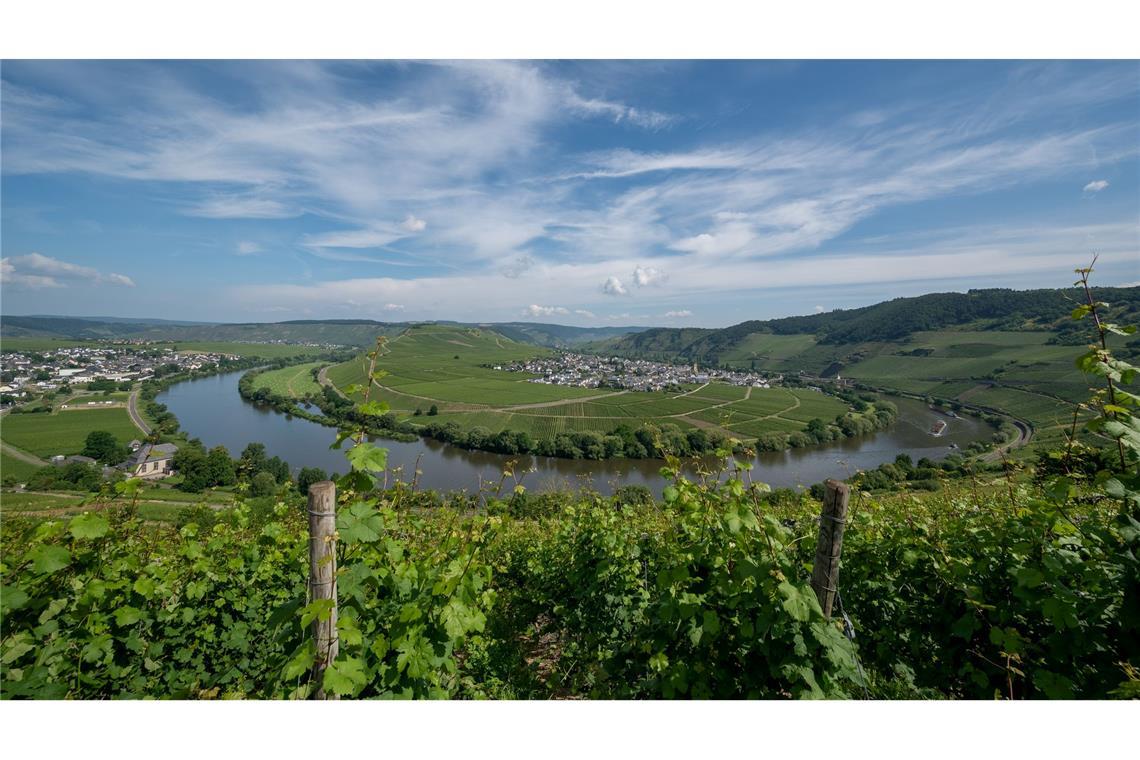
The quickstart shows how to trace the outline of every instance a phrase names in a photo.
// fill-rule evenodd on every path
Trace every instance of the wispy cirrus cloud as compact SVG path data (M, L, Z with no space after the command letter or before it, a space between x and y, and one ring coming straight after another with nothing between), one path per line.
M308 62L218 63L191 70L180 64L19 62L4 66L4 174L11 176L81 175L139 184L206 229L229 229L239 254L248 240L273 240L272 254L305 260L302 268L267 267L237 291L252 304L286 292L343 309L330 293L366 282L379 289L374 298L357 292L347 308L364 311L398 303L415 313L430 306L478 309L462 289L479 284L485 308L514 316L540 303L562 303L566 318L601 313L600 296L622 296L638 314L661 314L680 301L707 319L723 319L722 294L770 288L781 277L800 284L804 272L818 271L817 281L864 281L849 271L874 260L890 267L878 275L885 284L951 276L942 263L967 261L968 250L947 251L948 239L969 240L996 260L968 262L998 278L1050 260L1055 246L1038 239L1031 253L1012 239L1030 226L1022 218L988 229L988 239L951 229L939 211L967 197L1018 198L1036 185L1061 180L1074 186L1138 160L1134 118L1126 108L1137 100L1135 71L1121 65L1010 64L954 87L917 81L892 101L824 101L807 120L752 118L758 103L780 107L745 87L702 96L712 80L698 77L682 98L660 97L660 88L619 87L624 77L582 75L592 64L477 61L400 63ZM917 209L931 235L917 237L901 219ZM1127 250L1137 236L1113 233L1112 250ZM1108 180L1092 180L1084 194L1103 192ZM1096 204L1098 211L1122 195L1115 191ZM727 103L726 113L709 113L711 101ZM368 273L346 275L350 265L368 266ZM859 243L873 232L881 239L873 245Z

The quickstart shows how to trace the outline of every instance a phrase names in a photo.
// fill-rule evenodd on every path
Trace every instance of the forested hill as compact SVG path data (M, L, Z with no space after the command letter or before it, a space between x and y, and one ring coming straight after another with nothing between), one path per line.
M160 341L210 341L319 343L367 347L381 334L396 335L417 322L384 322L362 319L295 320L270 323L179 323L167 320L68 317L56 316L5 316L0 319L0 334L4 337L31 337L79 340L103 340L134 339ZM549 347L564 348L592 341L600 341L646 329L642 327L579 327L527 322L509 322L477 325L491 328L512 340ZM468 327L476 325L440 321L440 323Z
M598 351L641 356L673 354L680 358L697 360L724 354L754 334L789 335L812 335L817 343L830 345L902 341L915 332L967 327L977 330L1055 330L1062 341L1079 328L1066 317L1083 297L1074 289L1059 290L1047 289L1033 290L985 289L959 293L935 293L916 297L900 298L866 307L768 320L750 320L724 329L658 328L593 345ZM1140 287L1124 288L1099 288L1094 291L1095 297L1112 305L1111 313L1127 323L1140 312Z

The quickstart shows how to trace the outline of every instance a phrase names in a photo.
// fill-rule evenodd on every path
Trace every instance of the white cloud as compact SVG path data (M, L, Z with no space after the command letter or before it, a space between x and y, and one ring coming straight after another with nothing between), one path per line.
M387 303L381 308L387 312L401 312L405 310L405 306L403 304L393 303Z
M97 282L102 282L129 287L134 287L135 285L134 281L130 278L124 275L115 273L109 273L104 275L101 275Z
M14 264L7 258L1 258L0 263L0 283L28 289L60 288L65 286L54 278L40 275L25 274L17 271Z
M530 304L523 312L523 316L538 317L547 317L557 315L566 315L570 313L568 309L560 306L542 306L535 304Z
M252 255L264 251L261 245L252 241L240 241L237 246L237 250L236 251L238 255Z
M667 318L687 318L692 316L692 311L687 309L681 310L669 311L665 312L663 316Z
M1097 181L1092 181L1085 185L1083 189L1085 193L1094 193L1099 192L1105 189L1109 186L1109 182L1105 180L1095 180Z
M628 290L618 277L610 276L605 281L602 286L602 292L608 295L623 296L628 294Z
M409 214L400 225L406 231L415 233L424 231L427 227L427 223L425 220L417 218L413 215Z
M823 313L825 310L823 306L821 305L817 305L813 307L813 308L816 313Z
M114 273L102 273L95 269L74 264L33 252L26 255L7 257L0 259L0 278L7 284L33 289L66 287L68 282L87 282L93 284L108 284L134 287L134 281L125 275Z
M582 309L575 309L574 312L576 314L587 318L592 319L596 318L596 314L588 310Z
M676 250L707 256L714 256L739 253L755 240L757 236L749 224L737 222L719 224L715 231L703 233L674 242L670 247Z
M567 103L571 109L590 115L608 116L616 123L629 123L639 127L651 129L658 129L668 126L676 120L673 116L652 110L633 107L620 103L599 99L586 99L571 91L567 97Z
M644 267L639 265L634 269L633 276L634 283L639 287L662 284L667 278L664 272L654 267Z

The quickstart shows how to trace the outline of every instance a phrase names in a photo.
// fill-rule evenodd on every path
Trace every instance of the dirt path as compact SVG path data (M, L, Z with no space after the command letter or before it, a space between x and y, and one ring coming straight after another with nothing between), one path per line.
M507 407L493 407L488 410L492 411L500 411L509 412L524 409L547 408L587 402L605 398L627 394L628 390L617 391L572 399L564 399L548 402L542 402L509 406Z
M139 390L135 388L128 397L127 410L133 424L142 431L144 436L151 434L151 428L142 418L137 408Z
M42 467L46 466L50 463L30 453L25 452L6 443L0 442L0 450L12 457L26 463Z
M683 393L677 395L671 398L679 398L690 395L696 393L710 385L711 380L710 382L706 382L698 387L690 391Z

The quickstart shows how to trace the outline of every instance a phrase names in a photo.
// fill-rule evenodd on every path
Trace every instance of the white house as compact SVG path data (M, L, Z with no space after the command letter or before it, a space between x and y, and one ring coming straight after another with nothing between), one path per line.
M173 474L172 460L177 448L174 444L144 444L124 463L123 467L131 476L147 479L163 478Z

